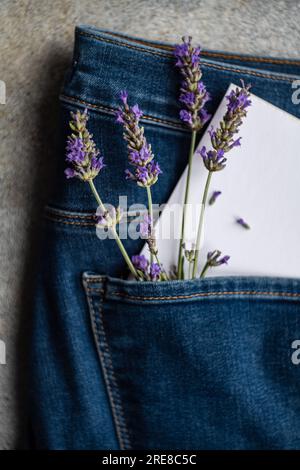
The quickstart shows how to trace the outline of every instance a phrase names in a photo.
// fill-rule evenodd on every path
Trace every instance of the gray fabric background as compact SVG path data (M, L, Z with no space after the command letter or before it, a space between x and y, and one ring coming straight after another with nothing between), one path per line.
M0 215L0 339L5 340L7 348L7 365L0 365L0 449L14 448L26 424L26 349L30 320L31 276L32 259L39 225L40 210L52 181L54 153L52 143L57 113L57 95L64 71L70 61L73 42L73 32L75 23L88 23L101 27L146 37L174 42L183 34L189 33L206 48L281 56L299 57L300 33L300 2L295 0L191 0L187 1L147 0L0 0L1 31L0 44L1 57L0 66L0 79L7 83L7 104L0 106Z

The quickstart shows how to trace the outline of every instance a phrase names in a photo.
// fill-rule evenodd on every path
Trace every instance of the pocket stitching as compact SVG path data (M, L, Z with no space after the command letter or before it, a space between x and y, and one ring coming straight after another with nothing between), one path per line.
M131 449L131 447L128 430L125 419L116 378L114 371L112 360L105 333L103 318L103 311L104 289L95 289L95 290L88 286L91 281L84 279L83 282L87 297L91 318L92 328L94 335L98 354L103 372L104 378L113 416L115 426L121 450ZM100 303L99 308L99 315L96 314L91 295L93 293L99 294Z
M225 291L221 292L217 290L216 292L196 293L183 295L171 296L135 296L122 292L111 292L110 295L113 296L113 295L134 300L168 300L187 299L201 297L224 296L235 295L254 296L258 296L279 297L279 296L295 298L300 298L300 293L281 292L263 291Z

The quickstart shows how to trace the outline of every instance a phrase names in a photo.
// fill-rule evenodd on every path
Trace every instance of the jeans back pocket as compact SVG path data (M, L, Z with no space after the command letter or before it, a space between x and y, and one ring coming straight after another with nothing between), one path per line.
M280 278L234 277L156 283L120 280L85 272L83 278L96 343L121 449L283 449L300 448L300 348L300 294L300 280Z

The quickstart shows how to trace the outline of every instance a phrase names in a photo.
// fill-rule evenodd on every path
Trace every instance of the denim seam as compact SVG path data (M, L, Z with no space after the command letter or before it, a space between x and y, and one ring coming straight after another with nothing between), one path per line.
M187 299L201 297L224 296L234 295L253 296L263 296L276 297L281 296L285 297L300 298L300 293L279 292L265 291L267 292L259 291L226 291L222 292L218 291L217 292L197 293L184 295L170 296L134 296L126 293L120 292L111 292L110 294L111 296L116 295L114 296L122 297L135 300L166 300Z
M102 294L99 296L100 302L98 316L96 314L91 296L91 291L88 285L90 281L86 279L84 282L85 289L87 293L88 303L90 310L92 323L92 327L96 341L98 353L104 376L113 416L118 438L121 451L122 450L132 449L131 448L128 431L124 416L122 405L115 375L111 356L106 337L103 320L103 310L104 290L99 288L96 292Z
M156 55L172 59L173 55L160 52L152 51L137 47L132 45L126 44L122 42L100 37L89 33L84 32L80 32L77 34L93 38L100 41L115 44L131 49L133 49L147 53L147 54ZM249 70L250 71L244 71L240 69L234 67L230 68L215 64L204 64L203 62L202 66L203 68L207 67L214 68L222 70L228 70L234 72L238 72L246 75L248 74L260 77L269 78L273 80L278 80L292 82L294 81L294 78L292 79L288 77L275 77L271 75L267 74L263 74Z
M235 54L229 53L223 53L215 51L203 51L200 53L204 56L219 57L227 59L235 59L243 61L250 61L271 63L278 64L285 64L296 65L300 66L300 60L290 59L271 58L248 55L247 56L236 53ZM162 48L166 50L173 50L173 46L165 44L158 45L150 41L144 41L139 38L134 37L123 34L119 35L110 31L109 34L114 36L118 38L124 38L128 40L136 42L145 46L149 46L154 47Z
M89 215L67 214L58 214L54 212L48 211L51 213L45 213L43 214L44 218L51 221L68 225L87 226L93 227L96 226L96 217L94 216ZM138 216L132 216L128 215L128 220L134 219L134 218ZM67 220L70 219L81 219L81 221L75 220ZM85 221L83 220L91 220L89 221L83 222Z
M219 52L207 51L202 51L202 55L212 57L218 57L226 59L235 59L243 61L250 61L270 63L279 64L283 64L300 65L300 61L292 59L280 59L263 57L253 56L247 56L236 54L224 54ZM140 51L145 51L145 49L137 46L129 45L117 40L105 38L85 32L79 30L78 34L84 36L91 37L97 40L111 43L124 46L125 47L134 48ZM140 43L146 46L152 42L146 42L139 39L122 34L122 38ZM148 51L153 54L162 55L166 57L173 57L171 54L162 52ZM174 48L170 45L163 45L162 47L171 51ZM160 47L153 43L152 47ZM121 36L115 35L117 38L121 39Z
M44 214L44 218L53 222L55 222L67 225L84 226L94 227L96 224L96 222L89 222L75 221L65 220L58 217L51 216L47 214Z
M95 109L100 109L98 110L104 111L110 114L114 114L117 110L108 106L100 105L93 104L79 98L66 95L67 94L61 94L60 97L62 100L69 101L76 103L79 103L92 108ZM188 131L188 129L182 125L182 124L147 115L143 115L142 119L140 120L154 121L152 122L163 124L173 128L185 131Z
M87 219L95 219L95 214L94 212L90 214L87 213L83 214L77 214L79 213L74 214L66 213L65 211L61 210L57 210L48 206L48 207L45 208L45 213L44 215L48 216L48 215L60 218L82 219L86 220Z

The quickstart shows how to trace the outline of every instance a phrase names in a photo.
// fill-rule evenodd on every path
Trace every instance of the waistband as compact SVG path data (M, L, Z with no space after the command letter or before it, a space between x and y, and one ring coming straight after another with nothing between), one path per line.
M178 117L179 110L178 97L181 77L174 65L173 45L157 41L151 41L85 25L78 25L75 30L75 43L72 67L67 75L60 99L79 107L86 107L97 112L112 114L119 105L119 91L125 89L129 92L129 100L133 105L136 101L144 112L144 121L185 130ZM299 111L291 100L293 81L300 78L300 60L268 57L257 57L243 54L227 53L216 51L202 50L202 63L203 79L213 98L209 106L214 111L230 83L240 84L240 79L251 82L253 93L299 117Z

